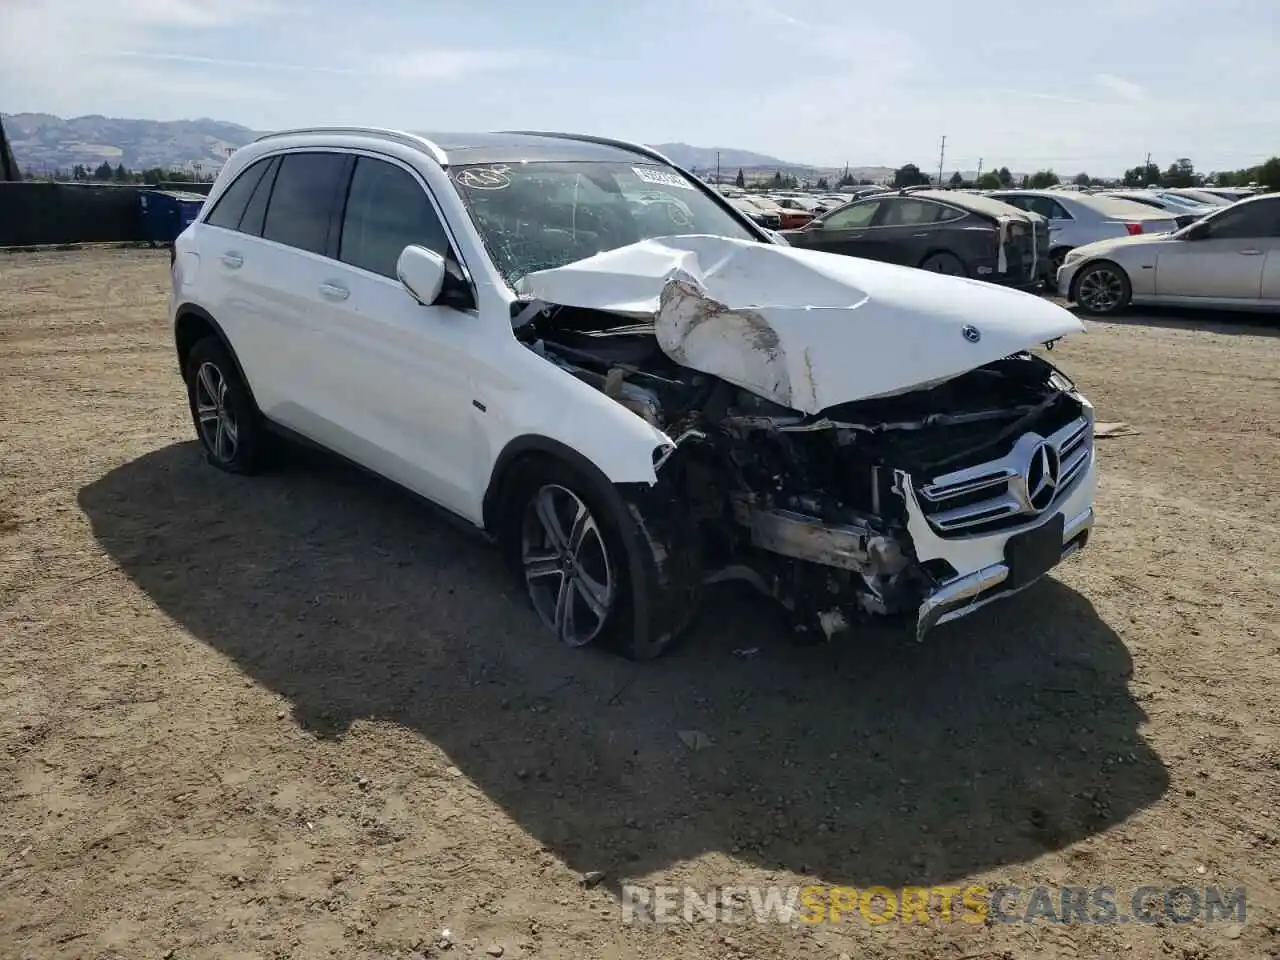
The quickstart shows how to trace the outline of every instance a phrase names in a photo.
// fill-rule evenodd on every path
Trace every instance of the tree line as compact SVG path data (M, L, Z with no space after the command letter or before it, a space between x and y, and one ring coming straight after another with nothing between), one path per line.
M1234 187L1257 184L1271 191L1280 191L1280 157L1273 157L1259 165L1234 171L1198 172L1189 158L1179 158L1163 170L1155 163L1147 162L1128 169L1118 178L1094 178L1086 172L1076 173L1070 181L1079 186L1104 186L1186 188L1202 186ZM985 172L971 181L957 171L946 181L951 188L973 188L987 190L1018 188L1042 189L1060 184L1063 180L1050 168L1016 178L1007 167ZM894 171L894 187L933 185L936 179L921 171L915 164L908 163Z
M57 170L47 173L37 173L28 167L22 171L23 180L41 180L133 184L149 184L211 181L214 176L195 173L189 170L155 167L137 171L126 168L122 163L112 166L107 160L94 167L76 163L71 170Z

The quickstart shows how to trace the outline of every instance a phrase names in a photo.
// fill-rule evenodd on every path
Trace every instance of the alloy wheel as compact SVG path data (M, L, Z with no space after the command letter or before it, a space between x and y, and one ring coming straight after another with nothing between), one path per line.
M602 532L585 503L571 490L555 484L548 484L539 488L526 507L522 525L521 560L530 597L541 620L567 645L577 647L590 643L603 629L611 612L616 592L614 574Z
M202 438L208 450L222 463L230 462L235 456L238 443L238 425L230 406L227 380L219 368L212 362L204 361L197 369L195 392L196 414Z
M1123 281L1116 271L1108 267L1100 266L1092 269L1081 278L1076 299L1084 307L1092 312L1103 314L1113 311L1120 305L1124 295Z

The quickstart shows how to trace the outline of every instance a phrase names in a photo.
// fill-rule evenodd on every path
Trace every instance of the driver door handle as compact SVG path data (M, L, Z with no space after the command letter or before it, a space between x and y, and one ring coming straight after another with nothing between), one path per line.
M242 266L244 261L243 256L236 252L232 251L228 251L222 255L222 261L225 266L232 269L236 269Z
M328 299L338 301L346 300L350 294L348 289L336 283L327 282L321 284L319 288L321 295Z
M1251 256L1261 255L1264 252L1260 249L1251 248L1238 251L1240 255Z

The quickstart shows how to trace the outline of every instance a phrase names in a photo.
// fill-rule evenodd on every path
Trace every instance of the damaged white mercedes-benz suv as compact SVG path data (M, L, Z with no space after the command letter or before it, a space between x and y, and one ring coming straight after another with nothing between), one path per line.
M210 463L234 473L259 470L282 435L322 446L420 495L489 534L510 558L542 623L568 645L604 644L638 660L662 653L691 621L705 583L744 579L788 608L798 632L829 639L869 616L902 616L914 637L1029 585L1086 544L1094 518L1094 409L1065 375L1031 349L1083 328L1070 312L1027 293L904 267L792 248L745 217L710 188L647 148L593 137L537 133L430 135L343 128L278 132L244 147L227 162L200 214L172 250L171 316L193 421Z

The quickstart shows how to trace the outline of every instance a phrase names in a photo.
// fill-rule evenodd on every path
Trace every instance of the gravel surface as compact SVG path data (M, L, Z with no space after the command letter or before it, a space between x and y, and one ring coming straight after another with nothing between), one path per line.
M204 464L193 437L165 316L166 252L100 250L0 257L0 957L212 958L486 956L564 958L761 958L1264 957L1279 949L1280 647L1280 324L1277 320L1146 314L1100 324L1052 352L1109 420L1132 429L1100 442L1102 473L1096 533L1088 549L1024 595L941 629L918 647L887 625L837 647L795 649L767 603L733 588L712 594L695 636L670 656L641 666L545 638L493 549L384 484L310 454L258 479L227 477ZM838 924L622 924L618 899L622 882L680 885L1109 885L1123 892L1143 884L1246 887L1249 919L1242 924L869 923L857 915Z

